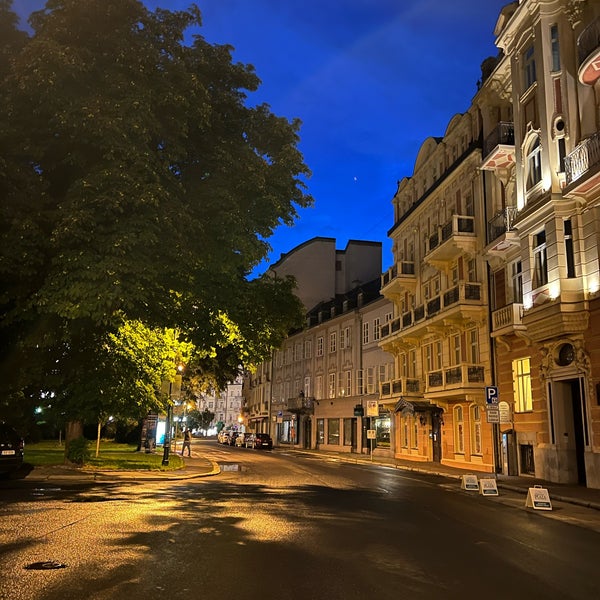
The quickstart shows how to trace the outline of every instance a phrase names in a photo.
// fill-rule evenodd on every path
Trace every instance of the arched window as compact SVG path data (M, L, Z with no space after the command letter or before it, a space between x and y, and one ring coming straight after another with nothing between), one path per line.
M456 406L454 409L454 421L455 453L464 454L464 425L463 410L462 406Z
M541 148L539 136L536 135L529 144L527 152L527 189L529 190L540 182L542 178L541 161Z
M482 432L481 409L477 404L471 407L471 417L472 429L471 433L472 441L472 449L471 447L472 454L480 455L483 453L482 446Z

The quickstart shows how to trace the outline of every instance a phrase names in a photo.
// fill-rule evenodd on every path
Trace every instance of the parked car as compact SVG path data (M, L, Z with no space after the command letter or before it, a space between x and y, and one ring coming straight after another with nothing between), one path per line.
M236 436L235 441L235 446L241 447L246 445L246 439L252 434L246 433L240 433Z
M227 443L231 446L237 445L236 444L236 440L241 434L241 433L236 431L232 431L231 433L230 431L229 439Z
M14 428L4 422L0 422L0 474L5 474L17 471L23 465L24 449L24 441Z
M224 444L228 444L229 442L229 431L221 430L223 431L220 431L217 438L219 443Z
M273 441L270 435L265 433L255 433L252 437L253 448L258 449L265 448L271 450L273 447Z

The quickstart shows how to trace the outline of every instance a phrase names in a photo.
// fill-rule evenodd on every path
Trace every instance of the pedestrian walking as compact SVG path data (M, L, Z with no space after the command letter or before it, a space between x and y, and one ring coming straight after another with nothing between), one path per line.
M183 445L181 454L183 457L186 447L188 450L188 456L192 457L191 456L191 442L192 436L191 431L187 427L184 432L183 443Z

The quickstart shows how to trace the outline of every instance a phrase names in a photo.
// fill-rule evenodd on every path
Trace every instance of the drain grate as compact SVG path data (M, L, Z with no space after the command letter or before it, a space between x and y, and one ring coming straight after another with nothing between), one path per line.
M67 566L66 564L55 561L39 561L41 562L36 562L25 566L24 569L29 570L49 570L66 568Z

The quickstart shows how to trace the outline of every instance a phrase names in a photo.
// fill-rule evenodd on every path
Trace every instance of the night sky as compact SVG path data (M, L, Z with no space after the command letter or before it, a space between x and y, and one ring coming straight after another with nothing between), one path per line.
M300 148L313 175L306 183L316 205L301 211L295 227L280 227L269 241L272 247L271 262L315 235L337 238L337 248L343 249L350 238L384 242L383 270L391 264L392 254L387 232L393 224L392 200L398 180L412 174L417 151L428 136L442 136L452 116L467 110L476 92L482 60L496 54L493 32L499 13L508 0L262 0L202 0L197 3L203 15L203 26L199 32L209 42L234 46L234 61L253 64L263 85L248 98L251 104L267 102L276 115L302 120ZM146 0L148 8L186 9L191 3L185 0ZM43 0L15 0L12 8L22 16L42 7ZM265 271L266 262L255 273Z

